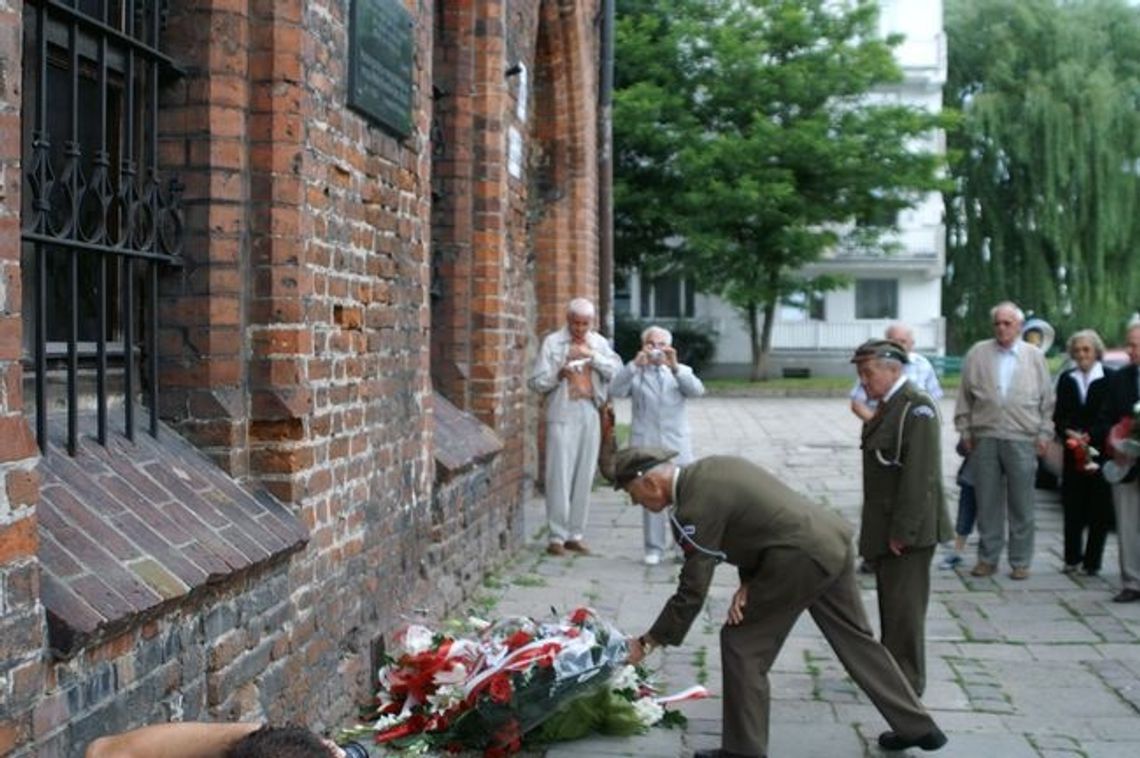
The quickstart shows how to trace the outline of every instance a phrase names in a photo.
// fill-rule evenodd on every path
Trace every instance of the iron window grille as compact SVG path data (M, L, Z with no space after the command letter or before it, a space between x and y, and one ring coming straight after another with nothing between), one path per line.
M42 452L47 452L49 369L66 376L67 450L74 456L78 439L80 361L86 374L93 369L98 441L106 445L110 364L121 371L124 434L134 440L136 383L143 385L151 435L157 435L158 391L158 280L160 267L179 264L183 239L182 186L177 178L161 179L158 167L158 116L160 83L179 69L159 48L167 0L26 0L24 14L23 150L25 171L21 229L25 325L31 318L24 347L34 366L36 439Z

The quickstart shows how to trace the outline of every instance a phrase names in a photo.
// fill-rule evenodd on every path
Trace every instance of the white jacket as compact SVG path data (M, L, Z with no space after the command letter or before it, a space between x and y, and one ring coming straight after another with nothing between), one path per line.
M680 364L676 374L664 365L637 366L631 361L618 371L610 388L612 397L632 397L631 446L659 446L678 451L677 462L683 464L693 461L690 430L685 407L686 398L703 395L705 391L703 384L688 365Z
M534 363L528 385L533 390L547 396L546 419L549 423L563 420L563 413L568 403L568 382L559 378L559 373L565 364L571 341L569 330L565 326L545 337ZM591 330L587 335L587 344L593 352L589 365L591 375L595 406L601 407L606 401L609 382L621 366L621 358L610 346L606 338Z

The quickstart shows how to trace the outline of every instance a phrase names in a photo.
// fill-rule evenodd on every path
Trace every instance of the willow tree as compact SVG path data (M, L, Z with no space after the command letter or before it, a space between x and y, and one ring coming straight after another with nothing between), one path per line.
M987 333L988 308L1000 299L1012 298L1065 330L1090 325L1115 336L1123 319L1140 305L1140 269L1133 264L1140 245L1140 12L1124 0L948 0L946 20L950 66L944 102L964 115L948 136L955 190L947 196L948 268L943 305L961 326L950 335L958 348Z
M616 239L626 262L670 268L693 279L701 289L721 295L743 312L751 334L753 379L763 377L776 306L799 291L825 288L835 282L802 279L800 270L840 244L885 251L883 233L891 229L898 211L937 187L938 156L913 148L915 141L941 124L940 117L912 107L869 99L868 93L902 80L892 49L901 39L879 36L877 2L864 0L619 0L614 122Z

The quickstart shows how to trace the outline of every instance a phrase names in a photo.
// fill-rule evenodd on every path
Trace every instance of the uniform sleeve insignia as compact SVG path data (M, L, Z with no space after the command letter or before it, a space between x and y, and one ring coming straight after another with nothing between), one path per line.
M912 417L925 417L932 418L935 416L935 412L931 407L923 405L917 405L911 412Z

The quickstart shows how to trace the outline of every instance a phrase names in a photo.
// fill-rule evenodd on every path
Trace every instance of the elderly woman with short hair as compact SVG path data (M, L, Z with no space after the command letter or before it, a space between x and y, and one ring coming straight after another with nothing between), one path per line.
M1091 429L1107 397L1107 376L1112 370L1100 363L1106 348L1095 330L1085 329L1070 335L1066 345L1067 352L1075 365L1059 377L1056 389L1056 402L1053 417L1056 432L1065 447L1061 489L1063 513L1064 555L1063 572L1069 574L1079 571L1090 577L1099 573L1107 535L1113 520L1113 507L1109 486L1102 476L1093 457L1086 454ZM1087 540L1082 548L1082 538L1087 527Z

